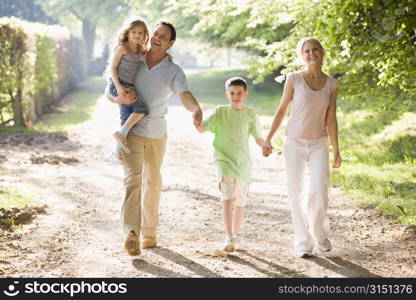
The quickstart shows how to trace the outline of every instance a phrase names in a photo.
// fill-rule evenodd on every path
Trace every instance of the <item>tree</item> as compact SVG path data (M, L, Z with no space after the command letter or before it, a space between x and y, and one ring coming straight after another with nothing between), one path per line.
M129 0L91 0L87 1L81 0L57 0L43 1L37 0L43 6L45 10L51 16L61 19L69 14L73 16L82 22L82 36L86 46L87 61L92 62L97 26L107 27L115 24L119 25L122 20L129 14L131 5Z
M182 28L191 34L210 41L217 46L230 45L241 47L258 54L252 61L250 72L259 81L284 66L284 74L299 69L296 46L301 37L312 36L320 39L327 51L325 71L338 77L341 83L342 93L360 100L374 101L382 98L379 107L385 108L402 106L406 109L416 109L416 86L414 82L416 75L416 5L414 0L368 0L364 1L352 0L295 0L291 1L275 0L210 0L169 0L170 7L166 12L181 17L177 19Z
M50 24L57 24L56 20L47 16L43 10L41 6L36 3L35 4L35 0L2 0L0 3L0 17L7 16L12 16L29 21L34 22L38 22Z

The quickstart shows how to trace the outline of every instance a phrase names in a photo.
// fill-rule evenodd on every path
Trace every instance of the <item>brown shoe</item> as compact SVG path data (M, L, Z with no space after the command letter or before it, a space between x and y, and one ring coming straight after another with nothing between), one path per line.
M138 256L141 254L140 247L140 242L136 234L132 231L128 234L128 235L125 241L124 246L126 250L130 256Z
M156 236L143 236L142 243L142 248L153 248L157 246Z

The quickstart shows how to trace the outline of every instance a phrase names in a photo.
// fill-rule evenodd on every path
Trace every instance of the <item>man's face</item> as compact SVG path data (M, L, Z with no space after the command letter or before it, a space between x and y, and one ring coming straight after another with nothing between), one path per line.
M173 45L174 41L174 40L170 41L171 33L170 28L166 26L162 25L158 25L160 26L157 26L151 38L151 47L153 51L161 52L165 52Z

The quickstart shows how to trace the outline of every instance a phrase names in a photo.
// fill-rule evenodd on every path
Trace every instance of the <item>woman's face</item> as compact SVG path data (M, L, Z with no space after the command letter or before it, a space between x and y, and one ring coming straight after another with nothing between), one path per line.
M302 57L305 62L309 65L309 64L314 65L322 65L324 55L315 42L305 42L302 48Z

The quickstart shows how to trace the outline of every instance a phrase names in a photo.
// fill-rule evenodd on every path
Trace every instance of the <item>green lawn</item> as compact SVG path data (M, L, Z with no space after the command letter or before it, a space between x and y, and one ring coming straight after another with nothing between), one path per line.
M251 80L247 77L247 71L240 69L215 69L188 76L188 84L192 92L199 101L207 105L224 105L228 103L228 100L224 97L225 87L225 81L230 78L236 76L242 77L248 81L248 88L249 96L246 102L246 105L254 108L259 114L268 115L273 115L281 98L282 90L282 86L274 81L272 77L267 78L264 83L253 85Z
M397 112L391 111L377 112L371 107L355 109L351 101L339 97L338 106L339 139L343 163L340 169L331 171L331 184L342 186L351 197L358 200L361 205L375 207L387 215L394 216L402 224L416 225L416 112ZM247 72L243 70L235 69L231 70L211 70L189 76L189 85L192 91L202 103L208 106L226 104L227 100L223 97L225 80L233 76L241 76L246 78ZM261 115L269 116L273 115L280 101L282 90L282 86L274 82L272 78L267 78L264 84L256 85L249 84L248 90L250 94L247 105L252 107ZM283 127L275 136L273 143L278 151L282 148ZM271 124L263 124L268 129Z
M95 105L100 97L103 95L105 86L105 80L100 77L90 77L79 85L81 87L63 99L65 102L61 102L57 112L48 114L46 118L37 123L34 127L35 130L45 132L67 131L72 127L89 120L95 109Z
M11 209L9 208L16 207L23 207L27 205L32 204L32 199L29 195L23 194L19 192L15 189L0 187L0 208Z

